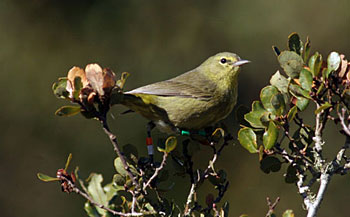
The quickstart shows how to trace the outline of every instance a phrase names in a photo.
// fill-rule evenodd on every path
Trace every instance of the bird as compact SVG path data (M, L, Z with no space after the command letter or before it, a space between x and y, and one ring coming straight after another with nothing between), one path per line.
M225 118L230 114L237 102L238 78L240 67L250 61L241 59L237 54L229 52L221 52L208 58L201 64L197 67L176 77L137 88L130 91L124 92L123 97L120 103L135 112L150 120L150 124L155 126L162 132L169 134L179 134L181 130L199 130L213 125Z

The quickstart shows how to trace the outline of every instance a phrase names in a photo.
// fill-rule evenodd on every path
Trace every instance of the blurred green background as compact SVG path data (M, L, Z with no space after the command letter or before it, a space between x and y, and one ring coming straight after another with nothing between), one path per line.
M286 47L287 36L294 31L298 32L305 41L307 34L311 39L313 53L316 49L325 55L334 50L346 54L350 53L349 40L350 2L346 0L322 1L281 0L259 1L169 1L165 0L147 1L48 0L16 1L0 0L0 69L1 73L0 142L0 169L3 173L0 180L1 191L0 198L1 216L7 217L30 216L85 216L83 205L85 200L74 194L68 195L61 192L58 183L44 183L35 178L38 171L54 175L57 169L63 167L69 152L73 153L73 166L79 165L81 173L85 178L92 172L103 173L106 181L110 180L114 171L113 165L114 153L112 147L97 121L87 120L80 115L70 118L62 118L54 115L55 110L66 102L53 96L50 85L60 77L64 76L73 65L83 66L94 61L119 73L127 70L131 75L126 84L127 89L170 78L195 67L209 56L221 51L232 51L253 62L244 66L240 76L239 103L249 106L253 100L258 98L259 90L268 83L269 78L279 67L271 46L276 45L282 49ZM230 216L238 216L243 213L253 216L265 216L267 209L265 197L282 197L276 211L280 215L287 208L293 209L298 217L305 215L301 205L302 201L294 185L284 183L283 171L267 175L260 171L257 156L250 154L237 144L227 148L217 166L228 171L231 185L224 199L230 201ZM111 112L116 120L110 119L111 128L117 135L121 144L131 143L139 146L143 150L146 120L136 114L118 115L124 108L116 107ZM322 205L319 216L347 216L350 191L349 176L337 177L333 178ZM327 131L327 141L331 141L329 150L332 154L343 142L335 130ZM180 202L184 200L190 187L186 184L176 186L171 194ZM209 157L209 150L201 148L201 158ZM234 125L233 118L229 117L226 123ZM175 178L183 183L188 183L188 179ZM155 138L165 136L155 131Z

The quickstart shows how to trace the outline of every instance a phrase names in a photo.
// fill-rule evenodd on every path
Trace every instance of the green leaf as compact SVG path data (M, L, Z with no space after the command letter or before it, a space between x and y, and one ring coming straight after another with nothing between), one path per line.
M292 82L290 82L289 87L290 92L293 96L298 97L302 96L302 97L306 98L311 99L309 91L305 90L300 86L299 85Z
M307 37L307 40L304 47L303 57L303 61L306 63L310 53L311 43L309 39L309 37Z
M304 63L303 60L300 55L299 56L296 52L290 51L284 51L278 56L278 60L280 64L280 65L284 70L289 77L294 78L298 77L300 72L303 68Z
M64 170L67 170L71 161L72 157L72 154L70 153L67 159Z
M300 111L304 111L307 107L309 103L309 99L308 99L301 97L296 97L297 99L296 105Z
M37 177L42 181L47 182L56 181L60 180L56 177L52 177L45 174L39 173L37 173Z
M124 167L124 166L120 158L118 156L116 159L115 157L114 165L117 172L121 175L125 177L128 176L128 173Z
M270 82L270 84L274 86L282 93L287 93L288 91L288 83L289 83L288 79L281 75L279 71L278 71L271 77Z
M312 85L313 81L312 73L308 70L307 69L303 69L300 74L299 80L300 84L303 89L308 91L311 92Z
M64 106L60 108L55 112L55 115L68 117L71 116L78 114L81 110L80 106Z
M283 95L280 93L276 87L269 85L271 86L267 86L262 89L260 94L260 98L264 108L271 113L276 115L280 115L283 113L285 106Z
M300 55L302 54L303 50L303 43L300 39L299 35L298 34L294 32L295 33L290 34L288 37L288 46L291 52L292 51L293 51Z
M310 70L315 78L316 77L317 77L319 73L322 66L322 61L323 63L322 56L322 55L317 52L312 56L311 56L308 63Z
M282 217L294 217L295 216L293 212L293 210L287 210L283 213Z
M109 204L111 200L117 195L117 191L125 187L121 186L115 186L114 182L110 183L104 186L103 189L106 194L107 201L109 201Z
M335 71L339 68L341 61L341 59L339 53L335 52L331 52L328 57L327 60L327 65L326 78L328 78L328 77L331 72Z
M269 124L268 129L264 132L263 137L263 143L266 150L273 148L277 141L279 133L279 129L274 122L275 121L270 121Z
M274 114L278 116L283 114L285 109L285 101L283 95L280 93L278 93L274 95L273 96L271 99L271 103L275 110L276 111L272 112Z
M119 186L123 186L126 182L125 177L121 176L123 175L118 174L114 174L113 178L113 182L117 184Z
M294 119L297 112L297 106L293 106L289 111L287 117L289 122L293 121L293 119Z
M325 110L333 106L329 103L327 102L325 103L319 107L319 108L315 110L315 114L317 114L324 111Z
M240 129L238 133L238 138L242 146L246 149L251 153L257 153L258 151L257 146L256 135L254 132L251 128L246 127L241 129Z
M267 111L272 112L276 109L274 107L271 103L271 100L274 95L278 93L278 89L275 87L270 85L263 88L260 93L260 98L263 105L263 106Z
M268 116L268 113L264 108L261 102L259 101L254 101L252 105L252 111L244 115L245 120L248 121L251 126L257 128L264 128L266 127L261 120L264 115Z
M77 76L74 79L74 87L73 98L77 100L79 100L80 90L82 89L83 85L81 81L81 77Z
M52 88L53 92L58 98L62 98L65 99L69 98L69 93L66 88L67 88L67 82L69 82L67 78L59 78L59 80L53 84Z
M89 194L92 198L94 200L98 203L103 205L107 207L108 203L107 197L101 185L103 180L103 178L101 174L93 174L90 176L90 180L88 186L88 190ZM106 210L96 207L97 210L99 214L104 215L106 214Z
M268 174L268 173L273 172L278 172L281 168L281 163L278 158L270 156L269 156L267 157L266 157L260 161L260 169L264 172Z
M96 206L91 205L90 202L87 201L84 206L84 209L89 217L102 217L97 211L95 207Z
M319 95L324 88L325 87L323 82L322 84L321 82L321 84L318 89L316 93L316 95Z

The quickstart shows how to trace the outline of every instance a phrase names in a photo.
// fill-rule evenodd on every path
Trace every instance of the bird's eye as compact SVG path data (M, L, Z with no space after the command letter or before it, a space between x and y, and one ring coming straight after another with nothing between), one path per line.
M219 61L223 64L227 62L227 59L226 58L223 58Z

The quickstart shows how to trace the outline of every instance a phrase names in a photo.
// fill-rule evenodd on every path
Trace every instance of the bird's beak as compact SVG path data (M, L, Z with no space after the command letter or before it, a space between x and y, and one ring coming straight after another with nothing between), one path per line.
M251 62L248 60L238 60L240 61L237 61L231 65L234 67L239 66L246 64Z

